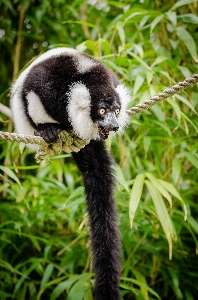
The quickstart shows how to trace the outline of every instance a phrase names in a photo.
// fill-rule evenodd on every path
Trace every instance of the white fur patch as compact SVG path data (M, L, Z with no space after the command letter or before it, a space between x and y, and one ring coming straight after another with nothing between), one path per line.
M130 102L130 95L129 91L126 87L125 85L121 84L116 87L116 90L119 95L121 103L121 109L119 114L118 117L119 128L118 133L122 133L124 129L127 125L129 121L129 116L126 111L128 103Z
M11 98L12 108L13 118L15 125L16 131L20 134L22 134L33 135L35 130L31 125L26 115L24 108L23 103L18 93L15 93L12 99Z
M79 53L76 49L63 47L58 47L60 48L56 48L49 50L46 52L42 54L31 63L30 66L32 67L42 62L47 59L51 58L55 56L68 55L77 55Z
M30 66L32 66L32 67L37 64L41 62L54 56L69 55L77 55L79 53L76 49L63 47L58 47L60 48L56 48L49 50L41 55L34 61L32 63Z
M89 91L85 85L80 82L76 82L72 87L69 93L68 94L69 101L68 106L68 115L73 128L78 137L79 137L85 140L94 139L98 138L98 128L93 122L90 116L90 109L91 97Z
M26 98L28 102L28 111L29 115L32 119L35 124L53 123L58 123L58 122L48 115L44 108L38 95L32 91L30 92L29 92Z
M80 53L77 56L77 66L78 72L82 74L86 72L94 66L98 64L97 63L88 57L84 56Z
M17 90L11 99L12 112L14 124L15 124L15 130L20 134L30 135L33 136L34 134L35 128L33 128L28 119L25 112L22 100L21 99L20 94ZM38 145L28 144L29 145L25 145L33 151L35 151L37 150L39 146Z
M22 90L24 81L30 69L30 67L29 67L25 70L24 70L15 82L12 87L10 104L12 112L15 129L17 133L22 134L34 136L35 129L31 124L26 114L25 109L23 102L21 98ZM27 144L26 146L33 151L37 151L39 145Z

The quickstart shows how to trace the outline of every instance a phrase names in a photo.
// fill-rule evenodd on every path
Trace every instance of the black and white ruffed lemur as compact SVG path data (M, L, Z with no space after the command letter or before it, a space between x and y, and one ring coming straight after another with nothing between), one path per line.
M91 236L91 246L93 258L93 265L96 276L94 295L94 300L120 300L119 286L121 247L119 232L117 228L117 216L113 192L114 188L114 177L112 167L113 162L110 154L107 150L104 143L110 132L121 132L127 124L127 118L126 107L130 97L126 87L119 80L116 75L101 63L91 57L71 48L55 48L44 53L29 65L21 74L13 85L11 95L11 107L16 130L19 133L41 136L47 143L52 143L58 140L58 133L62 130L68 130L73 129L77 136L91 142L77 153L73 153L73 158L82 174L84 183Z

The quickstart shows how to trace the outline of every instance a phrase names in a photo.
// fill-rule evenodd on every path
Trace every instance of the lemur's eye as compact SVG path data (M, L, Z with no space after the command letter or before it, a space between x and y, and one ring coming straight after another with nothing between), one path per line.
M98 111L100 115L104 115L106 111L104 108L100 108L102 109L98 109L100 110Z
M117 116L120 112L120 110L118 109L117 110L116 108L115 113Z

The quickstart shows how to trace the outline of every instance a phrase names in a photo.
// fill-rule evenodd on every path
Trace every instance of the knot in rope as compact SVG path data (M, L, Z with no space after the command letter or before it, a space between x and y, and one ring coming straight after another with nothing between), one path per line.
M39 147L35 156L36 161L39 162L44 159L46 154L53 156L61 152L62 151L66 153L78 152L83 148L89 143L89 140L83 140L77 137L73 131L72 130L68 131L67 131L62 130L59 134L59 140L56 142L52 144L47 144L41 137L42 142Z

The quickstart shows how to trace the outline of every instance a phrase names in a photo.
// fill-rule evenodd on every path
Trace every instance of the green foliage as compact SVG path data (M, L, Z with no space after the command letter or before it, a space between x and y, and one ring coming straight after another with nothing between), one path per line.
M123 268L120 286L123 299L196 299L198 292L197 284L198 224L198 171L198 141L197 136L198 120L196 111L198 107L198 88L194 86L145 112L132 118L129 126L121 136L107 143L115 157L117 182L116 196L123 244ZM9 90L12 80L34 57L51 48L58 46L67 46L76 48L101 60L116 73L131 91L131 107L170 86L197 72L198 54L197 55L198 33L197 1L190 0L170 1L139 1L133 0L113 1L15 0L3 0L0 4L0 50L1 77L0 88L1 102L9 106ZM0 230L0 299L51 299L81 299L92 300L93 273L89 245L89 233L86 209L81 177L69 154L48 159L40 165L36 165L32 154L25 150L23 145L1 141L0 191L1 195ZM12 131L12 126L5 116L1 114L1 130Z

